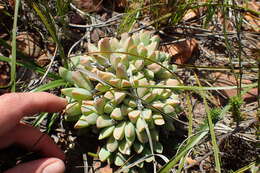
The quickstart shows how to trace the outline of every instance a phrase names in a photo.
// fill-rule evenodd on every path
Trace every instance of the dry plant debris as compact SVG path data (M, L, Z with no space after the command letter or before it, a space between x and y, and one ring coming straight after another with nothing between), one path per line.
M39 39L35 34L31 33L23 32L24 33L19 33L17 36L17 49L27 56L33 58L38 58L36 57L40 56L42 50L41 49L39 45Z
M236 86L237 84L236 78L232 75L229 75L224 73L216 72L217 73L213 73L212 78L216 80L215 85L218 86L223 86L221 87L228 86ZM254 88L247 92L243 97L245 100L252 100L256 99L257 95L257 88ZM235 89L231 89L233 90L223 90L223 93L229 98L230 98L237 95L237 90ZM252 81L244 79L242 80L242 84L252 84Z
M85 12L97 12L102 10L102 1L104 0L72 0L72 3L76 5L76 7L80 9Z
M7 86L10 80L10 68L8 64L9 63L1 62L0 60L0 87L3 86Z
M162 50L169 53L172 57L172 61L178 64L184 64L188 62L192 56L194 52L198 50L198 44L196 40L197 39L190 39L188 40L182 41L172 44L162 46Z

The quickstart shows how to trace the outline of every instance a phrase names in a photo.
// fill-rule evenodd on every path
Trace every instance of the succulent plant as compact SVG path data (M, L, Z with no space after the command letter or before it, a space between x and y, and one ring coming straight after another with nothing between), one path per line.
M170 115L174 114L175 106L179 104L178 96L171 89L151 87L152 86L160 85L173 86L178 85L178 82L167 69L173 70L176 68L169 64L170 56L166 53L157 50L160 40L158 36L153 36L149 31L142 31L131 36L127 34L122 34L120 40L113 38L105 38L99 41L98 46L91 44L88 45L88 55L73 57L71 65L72 72L62 67L59 70L60 75L67 81L76 87L61 89L62 93L68 97L70 102L66 109L66 120L72 121L76 121L75 128L85 128L91 126L95 126L100 130L98 140L107 140L106 144L99 150L99 157L101 161L107 161L121 167L133 152L143 156L150 154L149 137L153 144L153 149L155 153L162 153L163 147L159 140L159 134L158 127L164 125L169 130L175 130L170 118L164 115L166 114ZM152 161L149 158L145 161Z

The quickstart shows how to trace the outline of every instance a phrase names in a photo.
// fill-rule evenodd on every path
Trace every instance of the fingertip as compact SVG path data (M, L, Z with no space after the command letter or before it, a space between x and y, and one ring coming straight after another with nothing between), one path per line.
M5 173L22 173L20 172L29 173L61 173L65 172L65 165L63 161L59 159L55 158L46 158L42 159L36 160L29 162L20 164L13 168L6 171Z
M63 161L55 158L52 159L53 161L45 167L42 171L42 173L63 173L65 170L65 165Z

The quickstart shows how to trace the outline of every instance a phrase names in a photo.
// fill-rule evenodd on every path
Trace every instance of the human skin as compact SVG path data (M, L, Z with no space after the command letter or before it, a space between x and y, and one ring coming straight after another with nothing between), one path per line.
M40 92L36 93L11 93L0 96L0 149L3 149L13 144L16 144L26 148L30 151L33 150L41 153L44 158L37 160L17 165L4 173L61 173L65 171L65 168L63 160L65 159L65 155L58 147L48 135L45 135L36 128L26 124L22 123L21 120L24 116L31 116L37 113L44 112L58 112L62 110L67 104L66 100L45 92Z

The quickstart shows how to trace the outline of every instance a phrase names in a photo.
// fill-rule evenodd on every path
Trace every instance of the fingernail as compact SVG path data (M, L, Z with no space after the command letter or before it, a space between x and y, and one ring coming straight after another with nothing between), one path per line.
M63 101L64 102L67 104L68 103L67 99L63 98L61 98Z
M63 162L61 161L58 161L54 162L50 164L43 169L42 173L64 173L65 169L65 166Z

